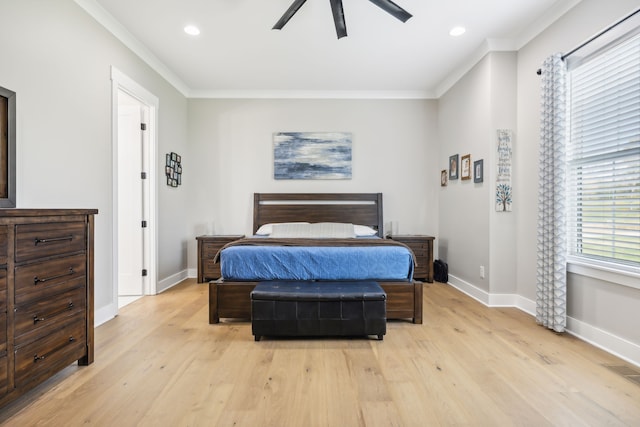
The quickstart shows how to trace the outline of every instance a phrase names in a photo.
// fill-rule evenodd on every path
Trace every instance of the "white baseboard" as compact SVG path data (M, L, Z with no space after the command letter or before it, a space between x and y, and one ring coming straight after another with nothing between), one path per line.
M188 271L188 278L197 278L197 268L189 268Z
M116 317L118 312L117 301L94 311L94 327L97 327ZM158 282L156 287L157 293L163 292L179 283L189 277L187 269L170 276Z
M575 336L636 366L640 366L640 345L634 343L576 319L569 317L567 319L567 333ZM492 294L485 291L468 282L449 274L449 280L448 284L475 299L481 303L489 307L515 307L525 312L534 317L536 311L535 302L516 294Z
M101 308L94 311L94 328L99 326L114 318L117 314L117 302Z
M628 362L640 367L640 345L634 343L576 319L569 317L567 319L567 332L591 344Z
M179 272L159 281L156 288L157 293L161 293L174 286L178 284L189 277L188 270L183 270Z

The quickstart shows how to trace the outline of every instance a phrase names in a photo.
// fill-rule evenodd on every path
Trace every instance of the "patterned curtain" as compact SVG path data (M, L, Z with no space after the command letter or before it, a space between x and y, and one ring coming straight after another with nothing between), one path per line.
M566 90L566 68L559 53L545 60L541 70L541 123L539 157L538 221L537 231L537 275L536 322L557 332L564 332L566 325L566 264L565 177L566 173L565 158Z

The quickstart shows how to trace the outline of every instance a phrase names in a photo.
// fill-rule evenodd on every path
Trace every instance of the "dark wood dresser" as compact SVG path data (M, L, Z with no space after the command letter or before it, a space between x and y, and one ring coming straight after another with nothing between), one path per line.
M412 249L416 257L417 265L414 272L414 278L424 280L428 282L433 282L433 243L435 238L433 236L417 235L393 235L388 237L405 244Z
M81 365L90 365L94 359L94 288L94 260L93 247L95 210L83 209L0 209L0 406L4 405L76 361Z
M219 263L214 263L214 258L218 251L226 244L239 239L244 238L244 235L204 235L196 237L198 243L197 256L197 279L198 283L202 283L206 281L214 280L220 278L220 267Z

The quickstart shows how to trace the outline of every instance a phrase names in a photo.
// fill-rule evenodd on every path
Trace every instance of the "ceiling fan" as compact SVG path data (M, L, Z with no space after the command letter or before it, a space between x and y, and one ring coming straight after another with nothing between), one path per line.
M342 0L329 0L331 5L336 31L338 39L347 36L346 24L344 16ZM390 14L405 23L412 15L402 8L390 0L368 0L370 1ZM285 25L307 0L295 0L274 26L272 29L282 29Z

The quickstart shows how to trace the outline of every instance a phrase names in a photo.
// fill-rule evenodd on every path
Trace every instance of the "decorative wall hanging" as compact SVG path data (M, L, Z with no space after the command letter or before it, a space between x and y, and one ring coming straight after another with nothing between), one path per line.
M352 179L352 134L345 132L279 132L274 134L274 178L290 180L297 179Z
M454 180L458 179L458 164L459 156L460 155L456 154L449 157L449 178L450 180Z
M511 182L512 172L512 131L507 129L500 129L496 132L498 137L497 144L497 166L496 189L496 211L507 212L512 212L512 186Z
M181 165L181 156L174 152L166 153L166 163L165 170L167 181L167 185L172 187L176 187L181 185L182 166Z
M468 155L462 156L461 161L461 179L463 180L467 180L471 179L471 157L469 153Z
M474 183L482 183L483 181L483 159L481 159L474 162Z
M448 172L446 169L441 171L441 186L443 187L447 186L448 178Z

